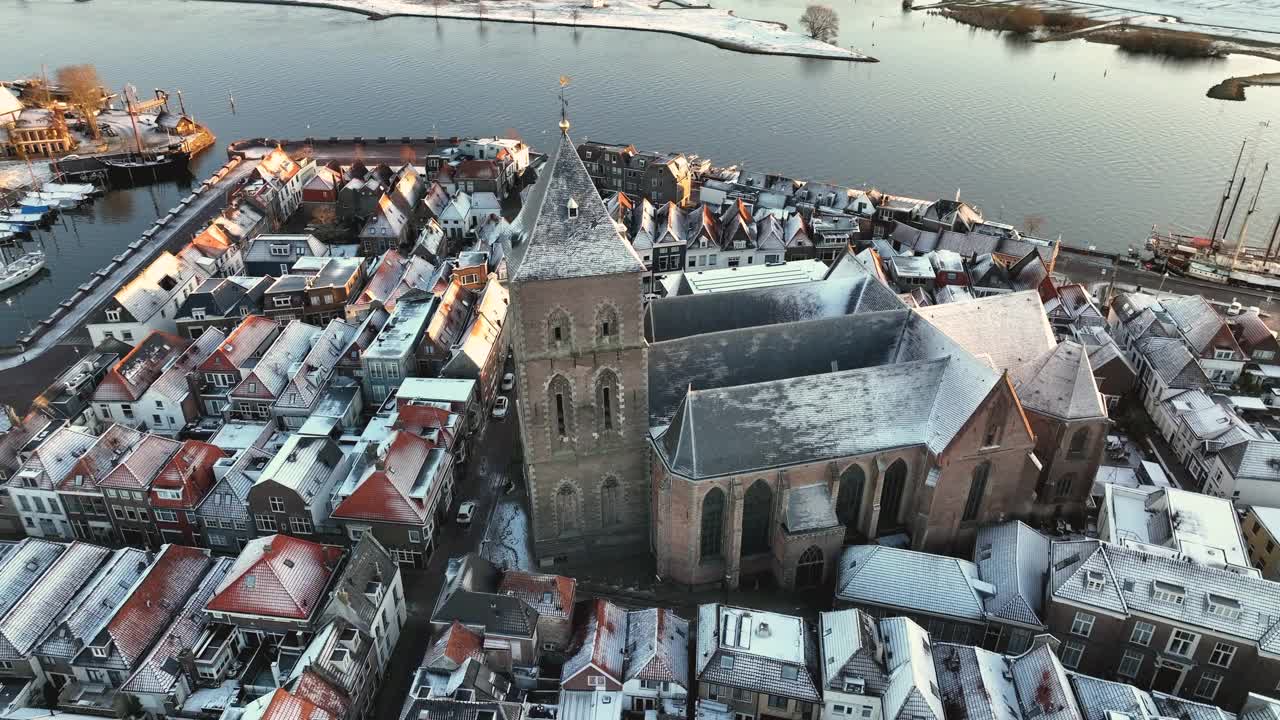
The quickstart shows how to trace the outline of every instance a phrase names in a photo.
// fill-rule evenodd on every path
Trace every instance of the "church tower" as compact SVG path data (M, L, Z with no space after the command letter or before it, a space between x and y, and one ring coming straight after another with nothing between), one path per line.
M523 241L512 250L510 278L513 345L517 371L519 418L532 515L535 551L541 565L648 553L649 524L647 350L642 324L644 264L617 230L569 136L567 120L561 120L559 144L540 173L519 220Z

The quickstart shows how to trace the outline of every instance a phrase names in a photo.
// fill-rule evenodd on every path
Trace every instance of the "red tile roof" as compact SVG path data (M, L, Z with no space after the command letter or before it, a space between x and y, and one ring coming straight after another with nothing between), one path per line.
M201 372L235 372L244 365L254 352L270 339L280 328L279 324L272 319L257 315L249 315L236 327L226 339L197 369Z
M483 660L483 637L455 620L429 649L421 665L437 669L451 671L459 667L468 659Z
M211 564L211 559L207 550L168 544L148 571L145 577L119 609L106 628L120 653L131 668L148 651L181 607L185 598L192 593Z
M182 498L178 500L162 498L153 492L150 503L156 507L180 509L194 509L215 483L213 467L217 460L228 455L219 447L195 440L187 440L163 467L152 484L152 489L162 488L182 491Z
M420 525L425 522L428 511L421 501L410 496L410 492L422 471L433 445L422 438L409 432L397 431L384 455L370 468L371 472L361 480L352 493L335 508L332 515L337 518L384 521Z
M133 490L148 490L152 482L163 467L182 445L176 441L156 435L146 435L123 460L105 477L98 481L99 487Z
M457 177L471 179L493 179L497 178L499 173L497 164L490 160L465 160L457 165Z
M215 256L220 255L228 250L233 242L228 236L223 228L215 222L210 225L190 242L207 255Z
M516 570L509 570L504 573L497 592L503 595L513 595L520 598L537 610L540 616L547 616L560 619L568 619L572 613L576 596L576 579L558 575L534 573Z
M259 720L335 720L335 716L331 713L313 702L282 689L276 689L272 695L269 703Z
M112 423L80 457L71 470L57 485L58 490L66 492L96 492L97 483L104 479L143 438L143 434L137 430Z
M341 547L325 545L283 535L273 535L253 540L242 550L234 566L207 605L208 611L295 619L308 619L320 603L344 553Z
M93 398L94 402L130 402L138 400L146 390L161 374L170 360L176 359L192 341L168 333L153 331L109 370L94 392Z
M308 701L339 718L346 718L351 706L350 700L344 691L330 683L314 671L309 668L304 670L293 690L293 694L298 698Z

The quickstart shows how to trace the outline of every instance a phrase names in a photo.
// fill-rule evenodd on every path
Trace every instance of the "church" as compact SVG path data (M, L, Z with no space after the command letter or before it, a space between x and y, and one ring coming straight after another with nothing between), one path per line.
M966 551L981 524L1062 512L1065 504L1082 504L1090 483L1046 483L1043 456L1058 452L1040 442L1015 387L1042 382L1039 368L1050 367L1072 397L1098 397L1091 374L1063 372L1053 334L1035 293L1016 293L991 313L1014 316L990 326L980 305L964 317L935 322L908 306L849 255L839 260L824 280L774 287L643 301L644 264L615 227L562 122L559 145L544 167L519 219L520 237L511 250L510 278L519 410L536 554L542 566L651 553L660 578L691 586L738 585L746 578L768 576L787 589L818 585L832 574L842 544L898 534L916 550ZM1098 415L1072 417L1071 450L1100 458L1107 420L1098 402ZM981 347L1013 348L995 358ZM1042 427L1057 421L1042 413L1033 416Z

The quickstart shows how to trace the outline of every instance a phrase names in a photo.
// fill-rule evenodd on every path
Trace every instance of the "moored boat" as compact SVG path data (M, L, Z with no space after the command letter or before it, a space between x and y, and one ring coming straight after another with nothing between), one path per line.
M4 266L0 271L0 292L7 290L27 281L40 272L45 266L46 262L44 252L34 251L25 254Z

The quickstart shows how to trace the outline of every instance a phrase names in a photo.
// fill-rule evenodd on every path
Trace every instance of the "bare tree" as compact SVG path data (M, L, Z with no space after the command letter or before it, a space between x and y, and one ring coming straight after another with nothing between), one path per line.
M479 19L483 24L486 12L486 8L483 2L476 2L476 12Z
M100 132L96 115L100 109L104 94L95 66L88 64L79 64L59 68L56 73L57 83L67 94L69 104L79 111L87 125L93 138L100 139Z
M575 7L571 12L571 16L573 23L573 27L576 29L581 14L579 9Z
M530 19L531 23L536 23L537 17L537 11L535 6L531 5L529 9L530 13Z
M438 19L439 17L439 10L441 6L444 2L444 0L431 0L434 11L435 18Z
M809 5L800 18L800 22L810 36L820 41L830 43L834 42L839 32L839 21L837 13L830 6L820 5Z

